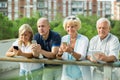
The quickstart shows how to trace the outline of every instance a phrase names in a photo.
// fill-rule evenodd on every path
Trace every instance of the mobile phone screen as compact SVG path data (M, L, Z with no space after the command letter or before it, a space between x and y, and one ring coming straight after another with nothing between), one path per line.
M18 50L19 49L18 46L13 46L14 49Z

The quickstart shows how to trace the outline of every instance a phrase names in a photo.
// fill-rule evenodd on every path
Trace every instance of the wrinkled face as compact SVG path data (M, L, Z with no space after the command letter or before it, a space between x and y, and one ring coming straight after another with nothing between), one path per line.
M45 36L48 34L50 28L49 24L46 24L48 23L42 20L40 21L39 21L37 25L38 31L40 35Z
M20 40L25 43L29 42L30 41L31 33L27 31L26 31L20 34Z
M66 30L69 35L72 35L77 33L77 25L76 25L72 22L68 22L66 26Z
M97 27L98 34L101 39L103 39L107 36L110 31L110 28L107 22L101 22L103 23L99 23Z

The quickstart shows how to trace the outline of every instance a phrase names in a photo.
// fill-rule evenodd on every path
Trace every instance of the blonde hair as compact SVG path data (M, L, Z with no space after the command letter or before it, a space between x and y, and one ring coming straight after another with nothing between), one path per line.
M33 31L30 25L28 24L24 24L20 26L22 27L19 28L19 36L20 38L20 34L25 33L23 32L27 31L31 34L29 42L30 45L33 38ZM19 41L19 45L21 46L22 45L22 41L20 39Z
M73 23L77 29L78 31L81 27L81 22L79 18L75 16L69 16L65 18L63 23L63 27L66 31L67 24L69 23Z

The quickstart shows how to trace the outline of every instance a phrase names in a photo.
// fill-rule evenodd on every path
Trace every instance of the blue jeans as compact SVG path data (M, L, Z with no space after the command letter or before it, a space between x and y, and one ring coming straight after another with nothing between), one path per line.
M62 68L62 66L57 67L59 66L55 67L57 66L52 66L50 67L45 67L43 71L43 76L42 80L61 80Z
M20 77L20 80L26 80L24 79L29 80L42 80L43 68L41 69L42 68L30 71L23 70L21 69L19 73Z

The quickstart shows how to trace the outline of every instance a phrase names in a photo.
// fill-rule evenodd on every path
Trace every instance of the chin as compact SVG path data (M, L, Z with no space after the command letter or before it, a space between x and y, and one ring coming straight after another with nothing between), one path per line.
M100 36L101 39L104 39L106 37L104 36Z

